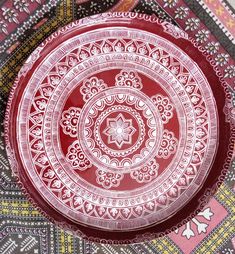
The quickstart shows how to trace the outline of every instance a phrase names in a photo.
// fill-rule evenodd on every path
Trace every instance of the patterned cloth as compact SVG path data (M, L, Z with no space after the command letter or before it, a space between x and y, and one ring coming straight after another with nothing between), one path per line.
M4 0L0 2L0 120L1 124L0 135L0 243L0 254L24 253L28 254L87 253L122 254L143 253L226 253L230 254L235 253L235 232L234 228L235 222L235 160L231 165L224 182L202 211L193 219L175 231L166 236L140 244L113 246L86 242L79 238L76 238L51 224L27 201L11 173L10 166L6 158L3 130L4 113L9 91L20 68L29 55L44 39L58 28L74 20L90 15L107 11L132 11L156 15L177 25L189 33L201 46L205 47L229 85L232 101L228 103L227 112L228 118L233 121L235 114L235 94L234 90L235 84L235 17L231 6L221 0L125 0L105 0L101 1L71 0L14 0L10 1Z

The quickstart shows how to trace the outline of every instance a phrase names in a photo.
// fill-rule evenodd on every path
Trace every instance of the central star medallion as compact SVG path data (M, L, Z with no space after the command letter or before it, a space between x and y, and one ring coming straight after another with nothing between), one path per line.
M107 126L103 132L104 134L108 136L108 142L109 144L114 143L120 150L124 144L132 144L132 136L136 131L136 130L132 125L132 119L125 119L125 118L121 113L115 118L107 118Z

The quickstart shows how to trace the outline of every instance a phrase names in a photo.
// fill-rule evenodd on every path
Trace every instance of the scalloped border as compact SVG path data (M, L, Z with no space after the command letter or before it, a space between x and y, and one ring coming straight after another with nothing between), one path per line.
M6 146L7 156L13 171L13 174L23 193L31 204L48 220L67 232L84 239L88 241L105 244L128 244L144 242L153 240L154 238L161 237L170 233L185 224L198 214L209 201L212 196L213 196L225 179L225 176L234 157L233 151L235 142L235 125L230 121L230 136L227 157L220 175L217 181L210 189L206 189L199 200L198 208L186 218L179 223L163 232L155 233L145 233L137 236L130 240L110 240L88 236L83 233L76 227L64 222L59 222L45 212L36 202L32 196L27 190L20 179L20 171L17 163L15 159L13 150L10 145L9 136L9 125L11 106L16 88L21 77L27 68L27 59L19 71L19 72L11 89L8 99L8 101L5 113L4 126L4 134ZM111 12L106 13L98 14L75 21L59 29L53 33L36 48L33 52L48 43L62 33L75 26L80 26L80 27L94 24L98 21L103 20L105 21L106 17L110 18L114 18L118 17L136 19L143 19L148 22L162 24L160 25L170 24L169 22L159 19L153 15L142 14L130 12ZM229 86L224 79L222 74L219 70L214 60L198 42L192 37L188 37L186 40L190 41L194 47L200 51L213 68L214 71L224 89L225 95L225 99L231 100L231 94L229 90ZM186 34L185 32L177 27L177 30ZM166 31L164 32L168 33L170 32ZM38 59L34 59L35 62Z

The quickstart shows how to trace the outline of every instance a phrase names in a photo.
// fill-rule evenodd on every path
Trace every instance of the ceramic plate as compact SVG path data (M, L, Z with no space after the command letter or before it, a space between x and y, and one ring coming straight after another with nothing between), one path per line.
M106 13L77 21L60 29L42 43L30 56L20 71L9 100L6 116L6 139L9 157L14 171L19 177L27 194L45 215L59 225L87 239L100 241L104 239L115 243L141 241L146 235L152 238L173 228L200 208L206 190L213 188L221 172L228 148L229 126L226 122L222 111L225 99L225 94L219 79L219 75L206 58L202 50L197 48L183 31L171 24L150 16L131 13ZM223 126L223 130L219 132L219 125Z

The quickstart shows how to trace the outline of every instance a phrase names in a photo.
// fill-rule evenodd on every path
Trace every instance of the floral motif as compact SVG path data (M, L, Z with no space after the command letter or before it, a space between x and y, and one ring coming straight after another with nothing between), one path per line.
M103 51L104 53L108 53L111 52L112 48L110 45L106 44L103 46Z
M44 154L42 154L37 158L37 162L42 164L45 165L48 163L48 157Z
M38 140L38 142L34 144L34 146L33 147L37 150L42 150L44 145L43 144L42 140Z
M192 238L190 237L195 237L196 235L195 233L201 234L204 233L204 234L208 231L206 230L209 225L210 224L205 223L200 220L200 217L206 219L204 220L210 221L212 216L214 215L210 208L208 207L209 208L205 208L202 212L198 213L198 215L190 221L186 223L182 232L182 236L188 239ZM195 232L194 227L192 227L192 224L195 224L197 232ZM179 229L178 228L175 232L177 235L179 231Z
M216 64L220 66L223 66L228 63L229 57L229 55L228 54L220 53L222 54L218 54L215 58Z
M60 77L56 76L52 76L50 79L51 81L51 85L56 86L60 83Z
M115 45L117 46L114 46L115 51L117 52L121 52L125 49L124 48L120 42L119 42Z
M168 123L169 121L173 116L173 106L170 102L169 98L167 97L165 97L159 94L152 96L152 98L151 98L153 102L156 106L159 113L164 124Z
M50 168L44 175L44 177L52 179L55 175L55 172Z
M189 30L191 31L195 30L199 27L200 23L200 20L197 18L190 18L188 19L187 19L186 23L185 21L186 26L185 30Z
M177 8L175 12L175 16L176 20L178 17L179 19L183 19L187 17L189 13L189 8L181 6Z
M164 130L162 139L160 148L159 149L158 153L158 157L166 159L169 158L170 155L175 153L176 152L177 144L178 143L176 137L175 139L174 133L167 130Z
M5 20L7 20L9 22L14 22L18 24L19 22L17 18L18 15L15 11L15 10L9 8L3 7L2 9L3 13L2 14Z
M105 170L96 170L97 179L97 183L101 185L106 189L108 189L114 187L118 187L123 177L123 174L116 173L104 171Z
M73 67L78 63L78 60L77 59L73 57L69 57L69 62L68 62L70 66L74 66Z
M157 161L155 159L149 162L143 167L139 169L137 169L131 172L130 176L138 182L141 183L145 182L149 182L153 179L157 177L158 173L159 164L155 162Z
M206 45L205 46L206 52L211 55L212 55L218 52L219 48L219 43L217 42L210 42Z
M135 132L136 130L132 125L132 120L130 119L125 119L125 118L121 113L115 118L107 118L107 127L103 132L104 134L108 136L108 144L115 143L119 149L120 148L124 145L122 144L131 144L132 142L132 136Z
M235 65L231 65L227 67L226 66L224 77L226 78L229 77L227 78L231 78L235 77Z
M53 93L53 91L51 87L47 87L49 88L43 88L42 90L45 97L50 97Z
M88 58L88 53L84 51L81 51L79 55L79 58L83 60L86 60L84 59Z
M81 18L87 15L88 15L88 9L81 5L79 5L77 9L77 14L79 18Z
M41 136L42 134L42 129L38 127L34 129L30 132L33 134L37 136Z
M92 165L88 159L85 156L82 150L81 149L78 141L75 141L68 149L68 154L67 152L66 158L74 169L78 169L82 171L83 171L91 167Z
M132 44L131 45L127 47L127 51L131 53L135 52L136 51L136 47Z
M60 124L62 128L64 133L67 134L72 137L76 137L77 133L77 129L78 121L80 115L81 109L79 108L74 107L70 107L69 109L64 111L62 114L61 121L60 119Z
M83 96L84 101L87 101L96 94L104 89L108 88L107 87L107 86L102 79L98 79L97 77L90 77L92 78L88 79L85 81L84 82L80 89L80 91Z
M200 30L195 34L196 40L197 42L202 43L206 42L208 40L210 32L208 30L202 29L204 30Z
M129 70L123 70L116 76L115 81L116 79L116 86L123 86L132 87L141 90L143 86L142 85L141 80L137 73L135 71Z
M59 180L53 180L52 183L51 187L53 188L57 188L60 189L62 185L62 182Z
M101 6L102 5L98 5L100 4L94 1L91 1L89 9L90 9L90 10L93 14L100 13L102 9Z
M29 8L28 10L29 4L26 0L14 0L13 3L15 8L21 12L23 12L30 13Z
M97 55L101 52L100 49L95 46L94 45L90 52L93 54L91 55Z
M47 105L47 100L41 99L43 100L40 100L36 101L36 104L39 109L43 111L46 107Z

